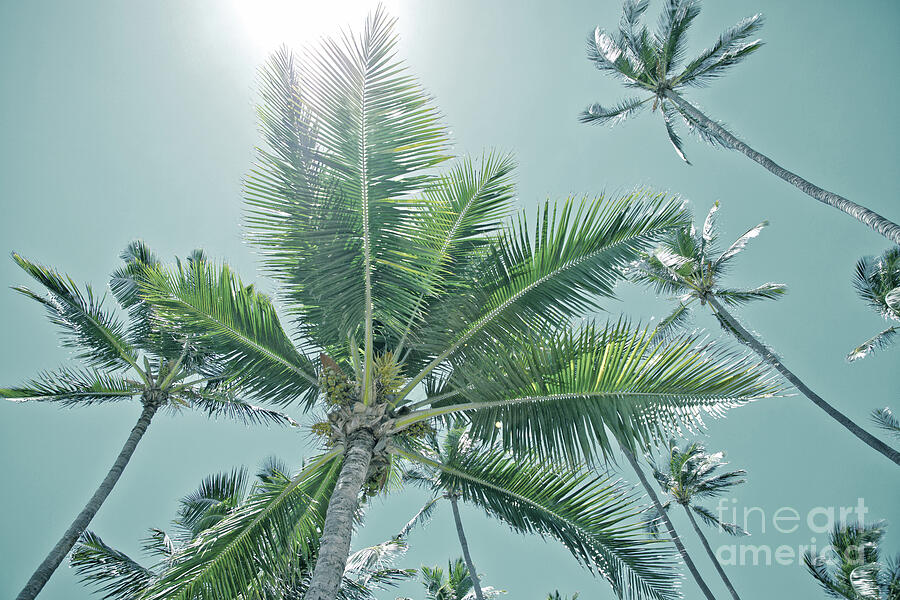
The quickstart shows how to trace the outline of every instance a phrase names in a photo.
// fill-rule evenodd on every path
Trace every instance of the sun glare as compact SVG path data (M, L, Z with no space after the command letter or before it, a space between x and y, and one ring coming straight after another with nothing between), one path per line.
M236 14L253 43L267 51L276 47L283 43L295 47L299 46L314 40L322 35L335 32L348 25L356 29L360 27L366 14L375 8L376 2L365 0L232 0Z

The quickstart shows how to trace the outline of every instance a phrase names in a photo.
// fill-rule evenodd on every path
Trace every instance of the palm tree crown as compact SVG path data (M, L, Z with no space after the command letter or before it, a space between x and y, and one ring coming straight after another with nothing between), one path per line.
M880 258L866 257L858 262L853 283L860 297L884 318L891 321L900 321L900 246L887 250ZM852 361L863 358L876 349L885 348L893 343L900 332L900 326L890 326L860 345L849 354L848 360Z
M703 306L711 296L730 306L737 306L753 301L778 298L786 292L786 285L768 282L755 288L729 288L720 286L720 280L726 274L731 262L769 223L765 221L747 231L724 250L719 246L716 217L720 206L717 201L708 213L701 230L693 226L680 229L669 236L653 253L646 255L643 260L631 266L635 281L653 286L658 292L676 296L679 301L678 307L658 324L660 332L667 334L688 320L690 307L697 300ZM720 318L720 322L728 331L732 328Z
M667 0L655 33L639 23L649 4L649 0L626 0L618 30L612 33L598 27L587 43L588 56L598 70L614 75L628 87L645 91L645 97L630 97L611 107L593 103L581 115L582 123L617 124L651 106L653 111L660 110L668 137L679 156L688 163L676 127L676 119L680 116L691 132L697 133L706 141L728 147L727 142L700 124L695 117L665 94L685 88L705 86L762 46L761 39L751 39L764 23L761 13L744 19L723 32L715 43L689 62L685 62L686 32L700 11L700 3L692 0Z
M298 484L320 469L340 471L329 505L307 600L332 600L347 560L360 492L380 494L400 459L429 463L415 445L446 417L465 415L475 438L501 442L507 452L576 461L601 458L616 437L630 447L646 447L668 429L778 391L767 368L718 348L700 349L694 336L661 343L648 330L621 324L572 323L610 296L626 265L685 220L678 200L642 191L617 199L568 200L540 207L535 225L522 215L512 219L511 158L489 154L478 161L461 158L441 174L433 168L446 160L447 136L430 99L397 58L393 22L378 8L361 34L326 40L299 60L285 49L277 53L261 73L263 104L259 112L267 146L246 183L251 239L263 249L266 269L277 281L293 328L285 331L270 297L246 287L228 267L198 261L189 272L148 272L141 289L156 317L233 366L234 381L268 403L301 405L324 415L314 429L320 435L324 453L294 479ZM291 527L290 497L275 496L263 515L211 532L203 551L191 555L192 576L162 581L148 593L148 598L191 598L224 572L232 597L255 587L260 550L274 565L293 542L271 532ZM619 588L640 596L671 596L668 575L643 561L617 579L616 570L604 574Z
M745 531L736 524L723 522L710 510L697 501L712 498L727 492L731 487L743 483L746 472L742 470L723 472L716 472L726 464L723 460L723 453L708 453L703 446L695 442L686 443L682 449L672 440L666 462L662 465L654 465L653 475L663 490L672 498L663 505L664 509L668 508L673 501L691 510L709 525L717 527L732 535L746 535Z
M882 558L879 546L884 534L884 527L881 523L872 524L852 523L836 525L830 536L827 554L805 553L804 560L807 568L829 597L850 600L900 600L900 555L890 559Z
M420 570L420 577L425 590L425 600L475 600L472 578L469 571L462 558L448 561L446 571L440 566L422 566ZM485 587L483 590L485 598L494 598L507 592L491 587ZM397 600L412 600L408 598Z

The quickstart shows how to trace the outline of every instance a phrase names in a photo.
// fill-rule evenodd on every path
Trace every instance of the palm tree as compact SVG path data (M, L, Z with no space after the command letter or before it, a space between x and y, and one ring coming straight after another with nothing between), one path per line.
M464 531L458 505L462 501L484 509L487 514L504 522L518 533L534 533L559 540L581 564L589 568L595 565L602 570L616 562L616 557L607 550L616 543L602 523L596 520L598 508L615 498L616 503L633 495L623 486L617 486L608 476L595 476L585 469L576 469L554 466L535 458L516 457L494 444L483 444L472 438L463 425L451 428L442 440L435 434L426 436L421 452L430 462L414 464L405 471L405 480L426 489L432 496L406 526L399 532L398 537L405 538L412 528L427 521L433 514L439 502L446 499L450 504L464 560L469 573L477 574ZM475 575L471 580L476 600L485 598ZM658 555L658 560L663 561L669 557Z
M181 500L177 519L173 522L178 534L171 536L161 529L151 529L142 545L145 555L155 563L147 567L108 545L92 531L85 531L72 554L71 564L82 581L104 595L104 600L139 600L150 585L175 565L180 551L184 546L195 542L204 531L235 513L244 510L275 492L283 491L290 482L286 469L278 461L269 461L257 475L257 481L251 486L247 470L242 468L212 475L204 479L198 489ZM333 476L306 488L309 496L303 510L308 512L308 521L295 533L298 544L307 548L281 565L277 576L267 580L259 596L259 600L300 600L306 591L318 541L318 529L324 515L312 505L328 498L334 483ZM393 563L407 550L403 540L393 539L354 553L349 559L337 599L342 600L374 600L376 591L415 576L415 570L394 568Z
M307 600L333 600L345 567L360 493L377 494L384 488L397 457L430 464L414 444L438 418L466 415L474 438L500 441L509 453L572 461L596 460L609 451L612 436L632 447L648 447L663 431L779 391L768 368L715 347L704 350L694 336L657 344L650 331L621 322L604 325L576 320L610 296L625 266L684 220L679 201L648 193L547 204L539 210L535 229L523 215L508 221L513 195L510 158L488 155L479 162L464 159L441 175L433 168L446 159L447 137L429 98L397 59L392 20L379 8L368 20L363 34L327 40L299 61L286 49L277 53L261 73L264 102L259 112L267 146L246 183L250 238L262 248L267 271L276 278L294 328L286 333L270 298L246 287L228 267L197 263L190 274L148 272L141 291L160 319L234 367L234 383L252 389L261 400L281 405L296 402L325 414L315 430L323 435L324 452L293 480L298 483L321 470L340 468L337 487L330 500ZM291 527L290 498L276 497L262 515L214 532L203 551L192 555L190 576L165 580L148 592L148 598L187 598L203 589L203 582L224 573L235 592L253 586L261 553L276 563L285 546L272 531ZM599 508L596 522L617 542L603 571L620 590L630 586L632 595L671 596L670 577L636 531L619 529L631 511L627 502L615 501Z
M422 583L426 591L425 600L473 600L477 597L475 578L469 576L472 572L461 557L453 561L449 561L446 572L439 566L422 566L420 570ZM494 598L507 592L490 587L486 587L483 591L483 598ZM411 600L409 597L397 600Z
M568 600L567 597L561 596L558 590L556 590L552 593L548 594L547 600ZM571 600L577 600L579 595L577 592L571 597Z
M141 414L106 476L80 513L29 579L16 599L31 600L39 593L108 497L124 470L157 411L162 408L178 411L185 407L205 411L211 417L226 416L252 423L294 423L277 411L255 407L238 398L234 387L224 383L225 373L215 358L199 351L189 337L178 337L155 324L148 306L138 298L135 273L139 270L163 269L158 260L142 242L134 242L122 253L125 265L114 273L110 286L119 306L129 313L125 324L112 312L104 309L104 297L97 298L89 285L83 293L71 278L13 253L14 261L47 291L43 294L21 287L13 288L47 308L51 321L62 328L64 346L76 348L88 368L64 367L12 388L0 388L0 397L17 402L54 402L66 407L83 406L139 398L142 406ZM195 253L189 263L203 262L202 253Z
M657 32L651 33L640 21L649 4L649 0L626 0L618 31L610 33L598 27L588 41L588 56L598 70L608 73L622 81L626 87L641 90L647 97L630 97L613 106L592 103L581 115L581 122L599 124L616 124L638 113L652 101L652 110L660 109L668 137L678 155L689 165L675 126L679 115L689 129L708 143L736 150L818 201L842 211L870 227L895 243L900 244L900 226L870 210L836 194L823 189L782 167L738 138L720 123L708 117L682 96L684 88L708 85L762 46L762 40L752 39L763 24L762 14L757 14L744 19L723 32L715 43L683 67L687 31L701 10L698 0L667 0Z
M725 305L736 307L757 300L777 299L787 290L783 284L767 283L752 289L736 289L719 287L719 279L730 266L732 259L742 251L750 240L756 237L768 223L762 222L748 231L722 252L716 246L717 238L715 216L719 206L717 202L709 212L700 232L693 227L680 229L671 234L661 246L632 267L633 278L637 281L654 287L657 291L677 295L679 299L679 306L658 325L662 334L683 323L688 316L691 305L697 300L702 305L708 305L722 327L739 341L748 346L786 378L797 389L816 405L861 440L900 466L900 453L866 431L814 392L783 364L781 360L726 310Z
M745 471L741 470L716 474L716 470L725 465L722 452L710 454L699 443L687 443L681 450L673 439L670 446L667 464L653 467L653 475L661 487L672 499L662 505L663 511L667 511L673 501L681 505L684 509L695 531L700 538L709 557L733 598L740 600L738 595L719 562L697 522L694 515L698 516L708 525L714 526L731 535L746 535L745 531L736 524L722 522L710 509L698 503L698 499L714 498L725 492L734 486L744 482Z
M884 533L883 525L855 523L836 526L830 537L829 554L819 555L806 551L804 561L810 573L822 587L829 597L851 600L900 600L900 555L886 561L881 561L879 545Z
M854 285L860 297L887 320L900 321L900 246L887 250L880 258L865 257L857 263ZM849 353L848 360L853 361L863 358L876 349L885 348L893 343L900 332L900 326L890 326L865 342Z

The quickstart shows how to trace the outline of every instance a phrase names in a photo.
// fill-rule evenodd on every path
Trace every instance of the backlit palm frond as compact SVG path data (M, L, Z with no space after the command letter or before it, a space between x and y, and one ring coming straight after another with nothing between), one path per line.
M748 41L764 24L763 14L756 14L742 20L722 33L716 42L688 64L675 80L679 84L684 84L700 86L707 84L710 80L723 75L727 68L736 64L742 59L762 46L761 40Z
M677 596L678 578L671 555L665 546L647 537L640 519L642 507L636 504L633 495L620 484L605 476L596 476L583 469L571 470L551 466L540 460L516 458L498 448L459 454L455 462L439 465L442 487L460 493L463 500L481 507L490 515L502 520L519 533L549 536L559 541L589 570L606 578L621 598L671 598Z
M685 35L693 20L700 14L700 4L695 0L667 0L660 17L656 38L660 55L660 69L665 76L677 66L684 56L685 44Z
M119 368L136 367L137 354L127 339L125 326L110 312L103 308L103 298L97 298L89 285L83 294L72 279L50 268L31 262L14 252L13 259L24 271L44 287L48 293L45 297L25 287L14 287L14 289L44 305L52 322L62 328L64 333L63 342L65 346L79 349L77 356L91 365L101 368Z
M95 370L62 368L56 371L41 373L38 377L21 386L10 388L0 388L0 398L18 402L32 401L43 402L58 402L65 406L83 405L128 399L141 395L143 388L118 375Z
M435 368L466 345L490 342L537 328L552 328L586 311L599 309L599 298L609 298L625 267L668 232L683 225L684 217L677 199L647 192L637 192L609 201L604 198L578 203L568 201L560 206L545 205L538 213L536 230L532 233L523 215L503 237L496 252L486 258L485 279L472 282L471 294L476 301L469 304L457 299L456 321L443 319L448 326L444 331L430 331L428 340L423 340L423 348L438 355L404 390L405 394Z
M274 577L296 556L308 561L315 555L326 508L340 467L339 448L314 460L291 479L278 477L259 484L247 500L218 523L203 532L173 556L173 564L145 593L141 600L207 600L243 597Z
M703 415L720 416L726 409L779 393L780 389L769 368L687 334L665 342L655 340L651 329L634 329L625 324L601 326L589 324L545 338L533 332L529 337L496 345L490 352L473 351L459 371L462 393L467 402L416 411L397 420L398 427L427 418L465 411L473 422L472 436L484 440L502 439L505 448L523 456L532 453L573 463L596 459L598 450L606 455L618 441L631 448L646 447L681 427L701 427Z
M100 537L90 531L86 531L80 538L71 556L71 564L81 582L95 588L104 600L137 600L154 578L155 574L126 555L105 544Z
M676 124L676 119L675 117L678 113L677 109L667 102L662 102L662 110L665 128L669 140L679 157L687 164L691 164L684 153L682 141L675 128Z
M140 282L146 301L152 305L157 319L164 321L167 327L179 332L218 357L226 366L233 380L243 388L272 403L286 404L300 398L308 409L315 399L318 387L316 371L311 360L298 350L284 331L271 300L251 286L245 286L238 276L226 265L217 266L197 261L178 269L148 270Z
M639 69L637 65L630 61L624 46L626 42L598 27L587 39L586 47L588 59L593 63L598 70L610 73L621 79L629 86L643 88L652 87L656 81L652 74L643 69Z
M610 107L605 107L598 103L592 104L582 112L579 118L582 123L590 123L600 125L610 124L614 126L636 114L645 107L649 99L630 98Z
M129 322L127 330L127 338L133 346L166 358L177 358L182 350L182 344L170 336L162 336L152 321L152 311L140 296L140 289L135 278L139 277L145 268L160 268L161 262L144 241L136 240L128 245L120 256L124 264L112 273L109 283L110 290L118 302L129 314Z
M217 524L245 500L249 487L249 475L245 467L229 471L206 476L197 489L180 500L179 504L178 517L174 523L185 533L186 541L194 540L201 533Z
M459 290L460 284L467 284L464 274L466 264L477 259L478 251L494 241L504 219L509 214L514 191L511 179L514 163L510 155L487 154L478 163L468 158L459 160L449 172L436 179L426 191L427 204L418 216L410 221L408 233L422 248L420 255L428 260L425 266L426 279L422 284L429 289L421 292L412 315L399 333L401 347L429 313L430 306L438 296L449 293L455 295Z
M765 227L769 225L768 221L764 221L749 230L741 236L725 251L717 258L712 262L715 269L731 260L735 256L741 252L751 240L758 236Z
M884 318L889 320L900 321L900 247L887 250L881 257L865 257L857 263L855 277L853 283L859 296ZM860 345L848 356L848 360L853 361L864 357L877 349L883 349L893 344L900 333L900 327L891 326Z
M900 336L900 327L892 326L880 332L871 338L867 340L848 354L847 360L851 362L864 358L876 350L881 350L886 349L893 345Z
M423 191L431 177L427 170L446 159L447 136L438 113L423 90L396 55L395 21L379 6L368 20L363 33L358 38L348 33L337 39L326 39L301 65L305 99L318 130L318 160L325 165L333 210L351 216L339 238L330 244L319 235L313 241L313 250L322 250L316 271L305 282L310 294L319 299L322 306L319 312L304 309L310 324L318 327L335 318L335 312L348 313L362 326L366 359L371 359L375 322L379 327L400 328L413 316L419 295L427 292L427 256L407 234L409 223L423 207ZM331 253L350 246L356 246L342 256Z

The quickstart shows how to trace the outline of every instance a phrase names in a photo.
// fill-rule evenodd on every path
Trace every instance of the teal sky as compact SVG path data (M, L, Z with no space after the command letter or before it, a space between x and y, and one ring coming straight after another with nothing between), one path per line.
M255 277L255 252L242 241L240 180L251 166L256 142L254 70L280 41L296 47L341 24L361 25L366 3L214 2L0 2L0 132L0 179L3 183L0 247L55 266L101 290L127 242L141 237L166 258L201 246L212 256L228 259L249 281ZM685 166L672 150L656 113L612 129L579 125L576 114L593 100L611 104L625 94L618 84L593 69L584 56L584 37L596 25L614 26L620 16L620 2L463 2L388 2L391 12L400 18L401 51L445 115L460 154L498 148L518 155L519 204L530 211L547 197L622 192L640 184L683 194L701 215L719 199L722 236L728 241L765 218L772 224L746 251L728 281L735 286L775 281L790 285L785 299L749 307L739 314L812 388L861 423L872 409L890 404L900 410L899 347L851 365L845 353L884 325L857 297L850 283L856 260L887 248L885 240L852 219L815 202L737 153L714 149L691 137L685 141L693 166ZM761 151L816 183L894 219L900 219L900 120L895 116L900 94L894 74L900 71L900 5L892 0L838 1L710 0L691 31L690 44L697 51L724 28L755 11L766 13L763 49L710 88L692 91L689 97ZM869 518L889 521L886 551L900 552L900 478L895 467L852 437L801 396L756 402L708 424L707 446L725 450L732 466L749 470L749 482L736 491L738 517L745 507L761 507L768 518L764 532L755 511L744 544L794 547L826 540L804 522L813 507L853 506L863 497ZM0 405L0 558L0 597L13 597L104 476L140 410L136 403L63 410L54 406L4 403ZM272 453L295 467L312 449L299 432L250 428L183 414L157 417L124 475L91 527L109 543L138 556L139 541L148 527L168 527L178 498L192 490L204 475L242 464L254 467ZM486 583L509 590L509 599L541 598L554 589L590 600L615 597L607 585L581 569L558 544L514 535L476 509L462 511L474 558ZM7 258L0 261L0 385L13 384L70 359L38 306L8 289L26 278ZM743 597L824 598L797 559L790 566L739 566L726 568ZM376 502L353 547L378 542L397 530L426 498L412 491ZM426 530L414 534L405 566L442 563L460 553L446 507ZM646 320L667 308L642 290L626 285L607 310ZM41 595L42 600L78 600L94 597L64 564ZM674 522L718 598L726 594L682 514ZM796 509L803 519L794 534L775 531L771 517L780 506ZM418 584L381 594L422 596ZM700 315L694 324L718 336L713 320ZM709 530L713 547L736 541ZM686 598L699 597L693 582L685 581Z

